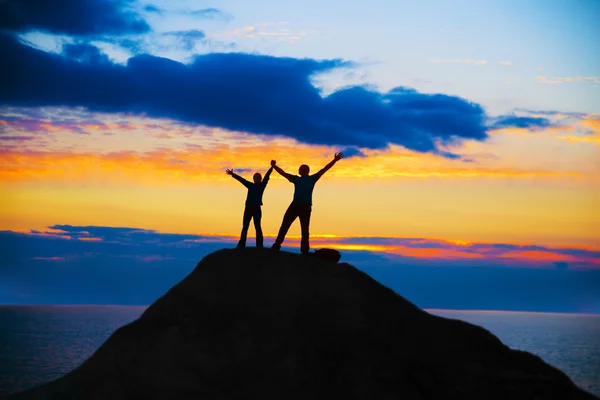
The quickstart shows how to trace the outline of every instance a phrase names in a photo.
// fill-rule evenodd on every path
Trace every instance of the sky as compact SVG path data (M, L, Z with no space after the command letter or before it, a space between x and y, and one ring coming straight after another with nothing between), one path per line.
M422 307L600 313L600 53L593 50L600 34L598 1L368 1L154 1L0 0L0 198L0 304L148 304L189 273L203 256L222 247L234 247L241 227L246 188L224 173L229 167L249 180L254 172L265 173L272 158L287 172L296 173L299 164L309 164L314 173L341 151L347 154L315 186L311 227L311 246L337 248L346 260ZM274 173L264 195L262 227L269 247L293 194L293 185ZM299 222L294 223L284 244L286 250L299 251Z

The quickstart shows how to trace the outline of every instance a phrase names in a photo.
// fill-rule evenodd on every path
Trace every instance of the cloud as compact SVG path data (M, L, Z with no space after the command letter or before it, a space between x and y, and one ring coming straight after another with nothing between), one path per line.
M149 4L144 7L144 11L151 13L155 13L161 15L164 13L164 10L156 5Z
M173 234L129 227L55 225L46 230L22 233L9 231L0 232L0 303L61 304L149 304L192 271L197 262L207 254L221 248L234 248L237 236ZM579 270L579 262L569 263L569 268L561 269L561 259L543 260L545 268L520 268L531 262L515 260L508 269L511 259L498 259L497 254L537 247L516 245L461 243L431 239L389 238L326 238L314 237L315 248L340 246L343 256L342 261L349 262L421 307L553 311L600 311L600 300L597 288L600 283L600 273L597 269ZM344 248L340 243L382 245L385 251ZM460 258L462 252L480 253L478 258ZM298 237L285 242L297 251ZM492 251L490 256L484 250Z
M176 37L181 43L184 50L188 51L192 51L198 41L204 39L206 36L204 32L200 30L194 29L195 30L173 31L164 33L164 35Z
M68 149L60 151L23 150L23 143L16 149L0 147L4 163L0 164L0 180L7 184L21 182L108 183L112 185L119 183L145 184L152 187L166 185L197 186L200 181L229 180L224 173L224 169L240 165L255 170L264 170L265 154L285 154L285 160L278 159L284 169L294 168L304 163L320 167L333 158L333 150L329 148L278 142L271 144L250 144L241 146L221 145L192 146L184 150L165 148L144 152L132 150L106 153L74 151ZM431 155L417 157L413 154L402 153L402 149L397 148L386 152L363 151L367 157L356 163L341 163L328 174L343 179L377 179L397 177L440 178L462 178L485 177L493 178L572 177L580 176L577 172L511 168L485 168L473 163L457 166L449 160Z
M189 240L204 240L213 239L216 237L210 236L183 234L165 233L160 233L156 231L138 228L124 227L90 226L78 226L57 224L48 227L50 231L44 232L37 232L33 231L33 234L45 234L49 236L62 237L67 237L71 239L96 238L106 242L117 242L123 244L129 244L136 245L142 243L152 244L157 243L166 244L183 242ZM227 239L218 236L215 240L222 241Z
M502 61L499 63L503 66L504 66L508 67L513 65L512 62L506 61Z
M317 168L333 157L334 152L343 151L349 156L348 146L317 145L301 143L289 138L256 135L169 120L118 114L92 113L80 108L52 107L34 108L0 107L0 132L9 136L29 136L37 138L11 148L12 142L6 141L0 145L5 162L0 166L0 179L9 182L76 182L91 181L103 183L118 181L152 186L177 185L197 185L199 181L226 180L224 169L231 167L244 167L262 170L265 154L272 154L271 158L277 158L283 168L294 168L305 163ZM575 162L558 169L548 164L519 159L506 163L479 151L480 147L490 145L473 142L461 148L465 156L483 162L461 163L429 153L424 154L411 151L394 144L385 150L355 149L367 156L355 162L340 163L330 173L338 179L380 179L409 177L426 178L480 178L503 179L584 177L585 172ZM566 124L557 131L552 126L535 135L553 138L565 134L576 134L574 122L548 115L520 113L516 115L549 118L554 123ZM503 136L515 134L532 136L530 128L502 128L491 132Z
M580 123L585 127L588 132L593 134L600 135L600 116L599 114L595 114L593 115L589 115L582 119Z
M537 132L541 131L545 134L552 135L557 139L559 139L574 143L581 143L600 144L600 117L598 113L562 112L551 110L539 110L515 109L519 116L512 114L491 119L489 133L516 134L528 135L532 132Z
M538 83L551 84L573 83L580 82L585 82L600 83L600 76L587 76L565 77L557 77L537 76Z
M34 140L35 138L36 137L28 136L0 136L0 141L12 141L21 142L25 141Z
M62 54L69 58L77 60L81 62L92 64L96 64L109 63L110 61L107 55L103 53L96 47L92 45L84 43L79 43L77 44L68 44L64 45L62 50Z
M463 260L480 260L488 264L508 266L540 266L552 269L562 262L571 262L577 268L600 269L600 251L591 248L553 247L539 245L498 243L481 243L465 241L422 238L382 237L352 237L329 235L312 235L311 242L313 248L329 247L346 251L363 251L380 252L410 258L423 259L445 263ZM228 235L208 235L165 233L147 229L129 227L79 226L58 224L50 226L44 231L28 231L28 235L48 238L87 241L93 240L130 246L150 245L163 246L187 246L194 243L237 243L237 237ZM290 247L298 244L300 238L289 234Z
M383 150L393 143L421 153L429 152L451 158L457 156L444 150L441 146L458 144L463 140L483 140L487 138L485 122L486 116L482 107L459 97L441 94L424 94L411 89L399 87L383 93L367 87L356 86L341 89L323 98L318 90L310 82L310 76L342 67L352 67L352 63L337 59L323 60L283 58L239 53L219 54L215 53L197 56L191 64L183 64L172 60L146 55L132 57L125 65L77 62L64 56L44 52L27 46L7 36L0 36L0 54L12 55L1 65L0 84L0 105L84 107L93 111L139 114L257 134L286 136L305 143Z
M512 114L513 115L508 115L497 117L492 122L491 129L514 128L524 128L532 130L546 128L552 126L557 126L550 119L542 117L519 116Z
M192 11L189 14L195 17L214 20L229 20L232 18L231 15L220 10L215 8L206 8L204 9L200 9Z
M249 173L255 171L251 168L235 168L234 171L239 174L242 173Z
M557 136L557 138L564 140L568 142L579 143L590 143L598 145L600 145L600 137L596 136L584 136L564 135L560 135L562 136Z
M103 38L104 42L119 49L129 51L123 54L123 58L118 60L123 64L127 62L127 58L129 53L136 55L151 54L158 58L162 55L170 57L182 62L188 62L195 54L213 52L230 52L237 47L234 42L227 42L214 39L205 35L204 31L196 29L172 31L125 37L126 38L119 37Z
M9 0L0 2L0 30L24 31L37 30L60 34L79 36L138 34L148 32L151 28L142 18L131 10L131 1L125 0L84 1L80 0Z
M482 243L436 239L418 238L383 237L333 237L331 238L318 238L311 241L317 246L329 246L343 250L362 250L380 252L408 257L413 257L440 261L479 260L486 264L529 266L538 266L553 267L559 262L571 262L579 268L587 268L600 269L600 251L583 248L555 247L536 245L528 245L497 243Z
M429 59L428 62L431 63L440 63L461 64L472 64L480 66L485 65L488 63L486 60L464 59Z
M306 29L292 30L289 26L289 22L285 21L281 21L277 22L263 22L248 26L236 29L228 33L229 35L242 37L245 38L256 38L264 41L268 39L280 42L285 42L292 43L296 42L304 37L317 33L317 31L313 29Z
M561 261L557 261L559 262L555 262L555 266L559 269L567 269L569 266L567 262Z
M230 31L215 33L210 36L217 37L235 38L237 43L243 46L248 46L248 48L255 49L257 45L263 45L267 43L295 43L309 36L317 33L318 31L314 29L302 28L292 28L289 22L285 21L273 21L271 22L262 22L237 28Z
M83 117L79 116L76 110L71 110L70 116L66 117L59 111L55 115L51 115L45 111L24 113L25 109L20 109L16 114L9 109L5 108L0 110L4 115L0 116L0 133L9 132L36 133L49 133L68 132L80 134L89 134L94 131L105 130L131 131L137 127L127 121L120 119L109 122L104 122L92 117ZM78 50L74 50L74 56L78 55ZM94 59L93 55L88 54L89 58ZM101 56L98 62L102 62L103 58ZM148 128L146 125L139 128ZM34 109L29 109L26 111L31 111Z
M349 147L342 150L343 154L344 152L344 157L348 158L357 157L366 157L366 154L361 151L361 150L354 147Z

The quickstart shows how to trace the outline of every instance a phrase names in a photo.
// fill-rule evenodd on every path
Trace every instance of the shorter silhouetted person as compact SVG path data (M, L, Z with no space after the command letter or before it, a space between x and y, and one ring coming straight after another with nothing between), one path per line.
M262 210L261 210L263 194L270 177L273 167L267 171L263 180L260 173L253 174L253 182L250 182L233 172L233 169L226 170L227 173L240 182L248 189L243 217L243 223L240 237L237 248L244 248L246 244L247 234L251 219L253 219L256 232L256 248L263 248L263 235L261 226Z
M314 175L309 175L310 169L308 165L300 165L299 170L300 176L292 175L287 173L277 166L275 160L271 160L271 165L280 174L289 180L295 187L293 200L285 214L275 242L271 248L275 250L279 250L292 223L299 217L301 228L301 254L308 254L310 249L309 242L309 232L310 220L312 209L312 195L315 184L321 177L326 172L338 161L344 157L342 152L335 154L334 159Z

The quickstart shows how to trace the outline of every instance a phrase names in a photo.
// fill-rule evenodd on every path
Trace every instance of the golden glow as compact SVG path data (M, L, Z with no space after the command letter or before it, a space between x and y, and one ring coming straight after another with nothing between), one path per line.
M562 139L567 141L578 142L584 142L600 144L600 136L558 136L559 139Z
M366 158L356 157L341 161L316 185L311 226L313 240L329 240L349 236L437 237L450 239L449 243L463 246L472 242L507 243L530 243L557 246L600 247L600 163L596 135L583 134L582 130L598 133L598 115L590 114L572 123L567 115L553 117L565 124L533 133L528 130L498 130L489 142L469 142L455 150L474 162L451 160L434 155L415 153L398 146L383 150L365 150ZM53 125L46 120L34 128L11 126L0 120L7 130L20 133L35 130L45 132L21 145L5 148L0 157L0 229L24 230L45 228L54 224L122 226L155 229L166 232L203 234L207 232L233 234L239 232L245 194L245 188L224 173L226 168L250 170L240 174L249 178L254 171L265 172L272 157L288 172L296 174L299 164L308 163L314 173L332 159L337 148L300 144L290 139L268 137L201 127L193 128L169 124L163 121L132 119L127 124L111 121L101 124L80 125L89 135L69 134L70 127ZM282 216L292 197L293 186L275 172L264 196L263 230L272 236L277 232ZM389 247L384 251L437 258L456 257L459 251ZM345 249L380 251L384 245L337 243ZM300 233L297 221L290 230L290 241ZM565 142L565 133L578 139L578 144ZM471 252L463 257L481 257Z
M312 172L316 172L328 162L334 151L327 148L315 148L307 146L294 146L268 145L232 148L226 145L214 148L191 151L178 151L163 149L140 154L128 151L105 154L54 152L5 152L0 163L0 179L4 182L91 182L132 183L157 186L178 184L195 185L199 181L229 180L223 171L227 168L248 168L265 173L271 156L280 155L278 162L287 172L297 174L298 165L309 164ZM497 178L558 177L580 176L580 172L534 170L511 168L487 168L479 166L453 166L452 161L429 155L417 156L391 152L374 152L369 158L357 158L339 164L327 175L355 179L405 177L443 177L454 178L493 177Z
M589 118L585 119L580 122L584 127L588 129L594 133L598 135L600 135L600 117L596 116L590 116Z

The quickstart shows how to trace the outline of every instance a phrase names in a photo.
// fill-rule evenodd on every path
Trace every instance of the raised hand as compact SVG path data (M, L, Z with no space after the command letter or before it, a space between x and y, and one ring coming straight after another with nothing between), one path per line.
M234 173L233 169L227 169L226 172L228 175L233 175L233 171Z
M334 157L334 160L337 161L341 160L344 157L343 152L338 152L340 153L336 153Z
M271 160L270 164L273 168L276 164L276 160Z

